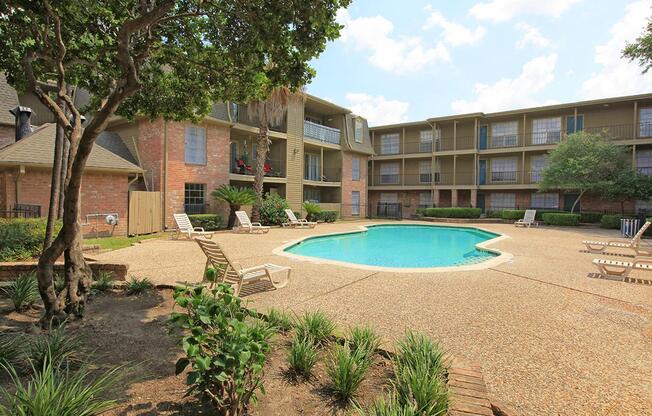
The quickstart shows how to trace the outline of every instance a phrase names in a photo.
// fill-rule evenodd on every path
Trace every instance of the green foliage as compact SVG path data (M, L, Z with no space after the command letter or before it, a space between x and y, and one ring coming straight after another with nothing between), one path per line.
M254 312L246 309L239 298L233 295L233 290L229 284L219 284L211 290L203 286L177 288L173 295L175 305L181 308L183 312L173 312L169 322L182 330L183 336L181 341L185 356L177 361L175 373L180 374L190 365L191 369L187 376L188 394L206 394L218 410L223 411L229 410L232 415L245 414L249 403L257 400L257 391L264 391L262 381L263 367L270 347L269 339L274 332L267 326L259 323Z
M554 213L552 214L562 213L566 213L568 212L557 210L537 210L535 217L536 220L539 221L543 221L543 216L548 213Z
M350 331L349 338L351 347L353 351L362 355L365 359L370 360L376 352L379 347L381 342L380 338L370 326L355 326Z
M652 22L648 21L644 33L640 36L632 43L627 42L626 46L622 52L624 57L632 61L638 61L639 66L643 68L642 72L646 74L651 67L652 69Z
M55 367L62 366L68 367L71 364L78 364L82 362L80 351L82 345L81 340L77 335L69 335L66 331L65 326L61 326L44 334L40 334L34 339L30 343L27 350L27 357L35 369L43 369L50 361Z
M297 337L311 340L318 346L322 346L326 344L332 336L335 329L335 325L326 315L318 311L313 312L305 312L294 325Z
M370 363L363 353L354 351L350 346L348 342L343 345L335 345L329 361L328 360L326 370L330 380L332 389L341 399L345 400L352 401L357 391L365 376Z
M491 210L493 211L488 211L486 212L486 216L487 218L491 218L502 219L502 211L504 210Z
M322 210L318 203L304 202L303 207L307 214L305 218L309 221L317 221L317 217L322 211Z
M287 332L291 330L292 326L292 319L290 315L286 312L271 308L267 316L267 320L270 327L274 328L278 331L283 332Z
M140 279L136 277L132 276L127 284L126 289L128 295L138 295L144 292L153 288L154 286L152 282L148 278L144 278Z
M580 222L585 223L597 223L601 222L601 219L603 215L602 213L588 212L581 212L580 215Z
M362 409L358 409L358 414L361 416L423 416L425 413L420 412L417 405L414 402L406 404L401 404L395 392L386 398L383 396L378 397L366 410Z
M218 230L224 226L222 217L216 214L193 214L188 216L191 222L194 227L201 227L208 231L213 231Z
M516 220L521 219L523 218L525 214L525 210L502 210L501 215L502 219L509 220Z
M338 211L327 210L323 210L314 214L307 219L310 221L321 222L332 223L336 221L339 215Z
M32 259L39 256L41 252L45 235L46 222L46 218L28 219L8 219L0 218L0 262L19 261ZM55 224L55 236L61 226L61 223L58 220Z
M25 339L23 335L15 333L5 333L0 335L0 367L14 366L18 364L23 354L25 342Z
M288 355L288 361L290 368L294 373L307 379L310 377L312 369L317 361L317 347L312 339L296 336L295 336L292 342Z
M256 199L256 195L252 188L238 187L225 184L214 190L211 194L214 199L225 202L229 205L230 211L227 226L230 229L234 227L236 218L235 213L238 209L239 211L242 205L251 205L255 203Z
M562 213L544 213L543 216L543 220L546 225L567 226L575 226L579 225L580 219L580 214Z
M600 221L600 227L606 229L620 229L621 225L621 219L626 218L631 218L621 215L603 215Z
M264 225L279 225L288 221L285 209L289 207L286 200L277 194L267 194L262 203L260 209L260 222Z
M631 169L626 169L616 174L612 182L600 190L600 194L604 199L621 202L621 206L624 211L624 201L631 200L649 200L652 196L652 182L650 176Z
M10 298L16 311L22 311L28 308L38 300L40 295L39 294L36 276L36 271L22 274L8 284L9 285L2 288L3 293Z
M481 208L426 208L423 215L427 217L444 218L480 218L481 212Z
M93 281L91 289L94 293L104 293L110 291L114 286L113 273L108 271L100 271L98 274L93 276L94 281Z

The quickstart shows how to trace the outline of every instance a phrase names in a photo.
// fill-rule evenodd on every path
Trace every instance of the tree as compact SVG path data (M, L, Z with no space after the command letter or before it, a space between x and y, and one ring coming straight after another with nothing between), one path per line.
M624 203L628 200L649 200L652 196L652 180L649 175L643 174L635 170L627 169L618 173L614 179L612 184L601 190L601 194L604 199L620 202L621 206L621 214L625 214Z
M647 73L652 67L652 21L649 20L643 34L636 39L632 44L628 42L622 52L623 56L631 61L638 60L639 65L643 68L643 73Z
M350 0L316 0L308 2L300 0L125 0L120 2L63 0L8 0L0 3L0 70L17 90L33 93L54 116L57 124L64 132L68 156L64 163L63 227L40 258L37 273L40 293L44 303L43 325L66 319L68 315L81 316L90 287L90 270L83 257L80 217L80 190L83 171L96 138L105 130L111 116L162 118L170 120L197 120L209 112L214 101L246 102L265 98L265 93L276 87L297 88L308 83L315 73L308 63L323 51L327 41L337 38L341 26L335 22L337 9L348 6ZM53 264L64 254L66 288L57 296L53 286ZM92 98L87 108L78 108L68 91L70 86L86 90ZM82 112L90 117L82 129Z
M579 193L571 209L573 213L576 206L586 192L603 190L612 186L617 175L628 169L628 151L626 147L617 145L603 136L584 132L579 132L570 135L553 150L549 154L548 162L542 173L542 180L539 184L540 191L546 191L554 189Z
M225 202L229 205L230 211L227 226L230 230L234 226L236 218L235 212L241 209L241 205L252 205L256 200L256 196L254 192L251 188L240 188L228 185L222 185L210 194L216 199Z

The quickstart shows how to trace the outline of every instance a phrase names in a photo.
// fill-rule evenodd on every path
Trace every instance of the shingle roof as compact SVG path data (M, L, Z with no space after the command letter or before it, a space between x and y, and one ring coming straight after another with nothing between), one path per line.
M9 85L6 80L4 74L0 73L0 124L14 125L15 121L14 116L9 113L9 110L14 108L19 105L18 96L14 88Z
M0 164L19 165L17 164L48 166L52 166L56 128L56 124L48 123L40 127L29 136L0 150ZM94 145L92 149L86 164L86 169L115 170L120 170L128 172L142 172L143 170L138 166L124 159L99 145Z
M134 165L138 165L138 162L136 158L129 149L120 135L114 132L108 131L103 131L97 138L95 143L100 146L106 149L124 159L134 164Z

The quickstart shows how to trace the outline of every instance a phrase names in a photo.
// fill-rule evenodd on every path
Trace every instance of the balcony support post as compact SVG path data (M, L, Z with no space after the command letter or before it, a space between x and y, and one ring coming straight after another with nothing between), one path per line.
M402 158L401 161L401 185L404 186L405 186L405 158Z
M456 188L452 188L451 191L451 207L457 207L458 205L458 191Z
M634 139L638 139L640 129L638 125L638 101L634 101L634 128L633 137Z
M405 148L405 128L402 128L401 141L401 154L405 154L406 153Z
M524 112L523 117L523 125L521 131L522 132L519 136L523 139L519 141L517 137L517 143L520 142L520 146L525 146L526 129L527 123L526 115Z
M457 155L454 155L453 158L453 181L452 183L454 187L456 184L456 165Z
M435 207L439 207L440 199L440 193L439 189L434 189L433 192L432 198L433 206Z
M320 147L320 176L319 180L320 182L323 181L324 175L324 151L323 147Z
M471 189L470 192L470 203L471 207L475 208L477 205L477 189Z
M478 117L474 118L474 143L472 148L474 149L478 149L478 118L476 118Z
M521 184L525 184L525 166L526 154L524 150L522 153L521 176Z
M371 186L375 186L375 162L372 154L371 165L371 175L367 175L370 176L371 176Z
M453 150L457 150L457 141L456 143L457 137L457 120L454 120L453 123L453 128L454 126L453 133Z

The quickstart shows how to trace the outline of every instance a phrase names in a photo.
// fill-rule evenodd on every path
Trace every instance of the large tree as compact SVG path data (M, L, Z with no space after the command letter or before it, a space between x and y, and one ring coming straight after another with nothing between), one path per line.
M632 61L636 60L643 69L642 73L647 73L652 67L652 20L649 20L642 34L632 43L628 43L622 52L624 57Z
M639 172L633 169L627 169L618 173L611 184L600 191L601 196L605 199L621 203L621 214L625 214L625 202L633 200L649 200L652 196L652 178L648 175Z
M42 324L64 319L70 314L81 316L90 287L90 270L82 255L82 238L80 224L80 190L83 170L96 138L106 128L110 118L116 113L131 118L141 116L174 120L189 119L197 120L209 112L214 101L227 100L242 102L265 98L264 93L278 86L294 88L307 84L315 73L307 63L324 50L326 42L338 36L340 27L335 21L337 9L348 5L349 0L125 0L119 1L79 0L7 0L0 3L0 69L16 89L33 93L53 114L58 126L63 129L68 149L65 163L63 224L62 229L41 255L38 266L38 284L45 308ZM64 254L66 289L57 295L53 286L53 264ZM92 98L87 109L78 108L69 92L69 85L89 91ZM88 121L82 128L82 112L88 116Z
M630 169L628 162L628 148L614 143L604 136L583 132L579 132L570 135L553 150L549 154L548 162L542 173L542 181L538 184L541 191L554 190L561 190L569 192L577 192L578 195L570 212L574 212L576 206L586 192L599 191L613 185L617 176L622 172Z

